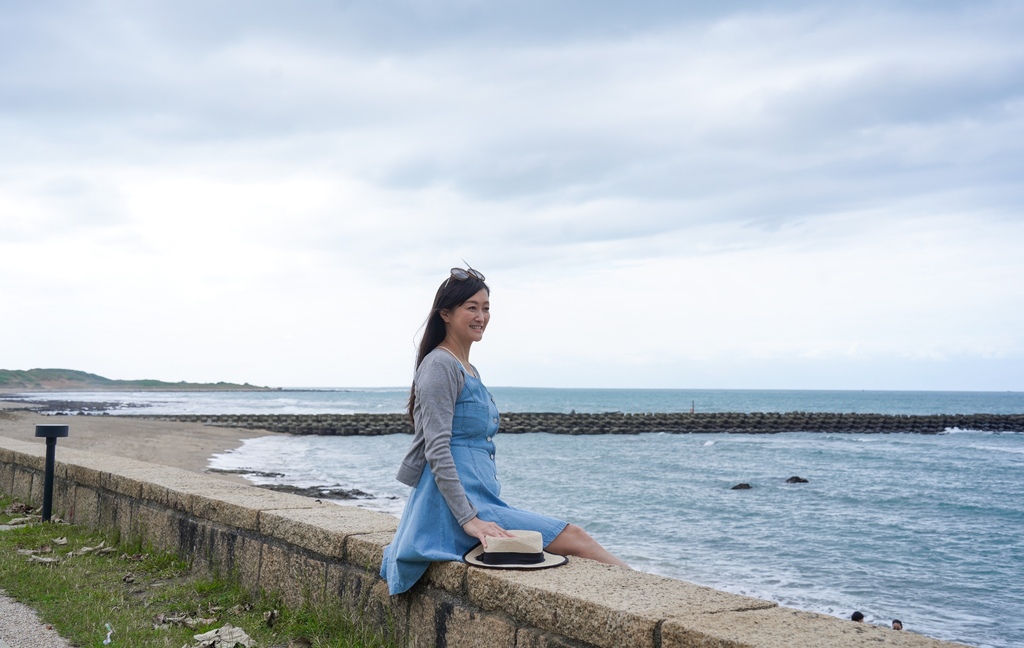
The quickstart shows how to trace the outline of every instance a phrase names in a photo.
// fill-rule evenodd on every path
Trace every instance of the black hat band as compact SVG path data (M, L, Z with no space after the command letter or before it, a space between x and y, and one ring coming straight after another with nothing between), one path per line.
M480 557L481 562L490 565L536 564L544 562L545 558L543 552L535 553L505 552L484 552Z

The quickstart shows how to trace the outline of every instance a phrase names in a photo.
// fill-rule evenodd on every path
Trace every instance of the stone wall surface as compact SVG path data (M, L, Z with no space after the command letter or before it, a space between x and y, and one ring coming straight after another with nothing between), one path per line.
M501 416L502 433L545 432L559 434L635 434L647 432L682 433L770 433L793 432L899 433L938 434L952 428L992 431L1024 432L1024 414L999 415L995 414L905 415L805 412L771 413L674 413L629 414L615 412L587 414L535 413L508 413ZM411 433L412 428L405 414L348 414L276 415L190 415L158 418L171 420L206 423L212 425L256 429L295 434L342 435L372 435Z
M378 574L383 549L391 539L398 520L388 515L249 486L170 467L58 447L53 500L54 514L74 523L110 530L180 554L199 568L235 573L245 586L277 592L292 606L308 600L333 601L405 646L572 648L738 648L880 647L938 648L955 644L779 606L772 602L731 594L680 581L578 559L558 568L533 572L487 570L456 563L435 563L409 593L391 598ZM33 503L42 502L45 445L0 437L0 492Z

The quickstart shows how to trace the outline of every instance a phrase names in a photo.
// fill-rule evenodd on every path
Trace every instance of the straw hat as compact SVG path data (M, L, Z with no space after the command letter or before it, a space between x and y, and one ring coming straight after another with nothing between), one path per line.
M529 530L508 530L515 537L487 537L487 549L480 544L469 550L464 556L464 561L472 565L488 568L509 569L541 569L558 566L566 563L568 558L543 551L542 536L540 532Z

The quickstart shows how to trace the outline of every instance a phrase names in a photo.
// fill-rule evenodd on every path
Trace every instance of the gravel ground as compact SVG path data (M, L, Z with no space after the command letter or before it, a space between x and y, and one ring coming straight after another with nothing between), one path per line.
M71 644L40 620L35 610L8 597L4 591L0 589L0 648L73 648ZM0 532L13 528L6 525L0 525Z
M41 621L34 610L13 600L0 591L0 648L73 648L71 644Z

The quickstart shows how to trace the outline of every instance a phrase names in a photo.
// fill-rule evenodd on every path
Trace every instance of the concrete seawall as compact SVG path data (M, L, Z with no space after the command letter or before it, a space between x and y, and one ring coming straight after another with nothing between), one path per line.
M510 572L473 568L461 563L434 563L422 581L406 594L391 598L378 574L383 548L391 540L398 520L388 515L234 483L180 469L58 447L53 504L54 514L75 523L119 533L180 554L199 568L235 573L246 587L279 593L292 606L310 599L337 603L404 646L571 648L744 648L879 647L939 648L959 645L780 606L775 603L579 559L559 568L534 572ZM38 505L43 499L44 444L0 437L0 492Z
M993 414L947 415L898 415L789 412L785 413L682 413L640 414L608 413L584 414L534 413L510 413L502 415L501 428L502 433L548 432L558 434L635 434L647 432L680 433L770 433L793 432L877 433L905 433L938 434L951 428L991 431L1024 431L1024 414L1000 415ZM267 430L295 434L344 435L372 435L411 433L412 428L405 414L323 414L319 415L195 415L154 418L205 423L213 425Z

